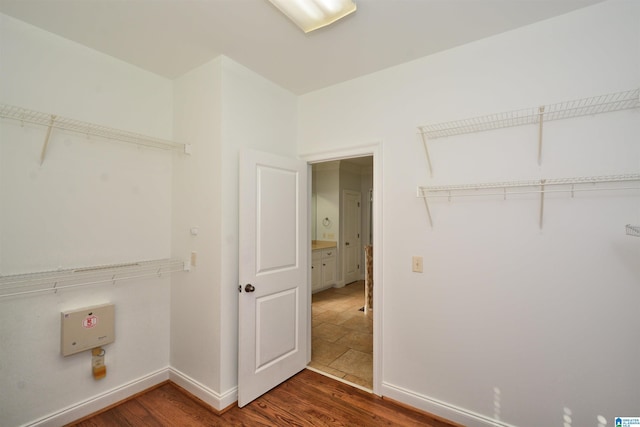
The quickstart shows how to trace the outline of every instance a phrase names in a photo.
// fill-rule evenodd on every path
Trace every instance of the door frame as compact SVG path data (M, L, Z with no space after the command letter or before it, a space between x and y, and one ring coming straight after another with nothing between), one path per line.
M373 206L372 210L373 240L376 247L373 252L373 278L375 289L373 301L374 306L373 319L373 393L381 396L383 347L382 324L383 302L383 250L379 249L383 247L382 218L382 196L383 180L382 157L382 142L371 144L300 155L300 159L307 161L309 170L308 179L308 186L309 224L311 212L311 164L357 157L373 156ZM311 315L308 315L308 340L307 344L308 360L311 361ZM311 258L311 246L310 244L307 253L310 266ZM308 269L308 282L311 287L311 270ZM311 307L311 290L308 294L308 307ZM311 230L309 226L307 232L310 243L311 239Z

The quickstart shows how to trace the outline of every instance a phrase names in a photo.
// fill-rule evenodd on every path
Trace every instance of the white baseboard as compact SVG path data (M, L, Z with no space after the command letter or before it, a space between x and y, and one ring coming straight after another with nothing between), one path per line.
M67 424L96 412L165 381L170 380L217 410L223 410L237 401L237 387L232 388L223 393L218 393L181 372L171 367L167 367L75 404L24 425L23 427L56 427ZM471 427L513 427L515 426L488 417L389 383L383 382L381 386L381 395L398 401L446 419Z
M385 382L383 382L381 387L383 396L393 399L424 411L468 427L514 427L514 426L486 416L456 406Z
M165 381L170 380L217 410L222 410L237 401L237 386L222 394L218 393L171 367L167 367L139 378L115 388L65 408L41 418L23 425L22 427L58 427L72 422L92 414L130 397L135 394L146 390Z
M169 379L173 382L198 398L211 406L219 412L237 401L237 387L234 387L221 394L213 390L193 379L181 372L173 368L169 368Z
M164 368L105 392L65 408L24 425L24 427L57 427L67 424L101 410L107 407L169 379L169 372L168 368Z

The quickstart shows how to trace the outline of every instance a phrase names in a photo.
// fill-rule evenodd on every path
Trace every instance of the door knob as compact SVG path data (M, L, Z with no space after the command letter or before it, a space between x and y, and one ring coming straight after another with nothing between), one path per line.
M249 284L245 285L245 289L244 287L245 292L253 292L255 291L255 287L253 285Z
M349 246L351 244L348 242L346 242L346 246Z

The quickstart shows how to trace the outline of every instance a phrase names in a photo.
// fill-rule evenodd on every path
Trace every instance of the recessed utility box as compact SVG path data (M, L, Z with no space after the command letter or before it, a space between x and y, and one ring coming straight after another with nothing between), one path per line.
M61 352L63 356L67 356L114 342L115 338L114 318L115 312L115 306L112 304L104 304L61 313Z

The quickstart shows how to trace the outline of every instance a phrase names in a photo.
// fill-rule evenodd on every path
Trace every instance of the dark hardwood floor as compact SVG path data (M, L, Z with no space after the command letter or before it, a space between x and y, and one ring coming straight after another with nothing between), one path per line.
M167 383L101 413L70 425L81 427L126 426L328 426L405 426L446 427L455 426L387 400L308 370L303 371L241 409L236 406L219 415L208 409L172 383Z

